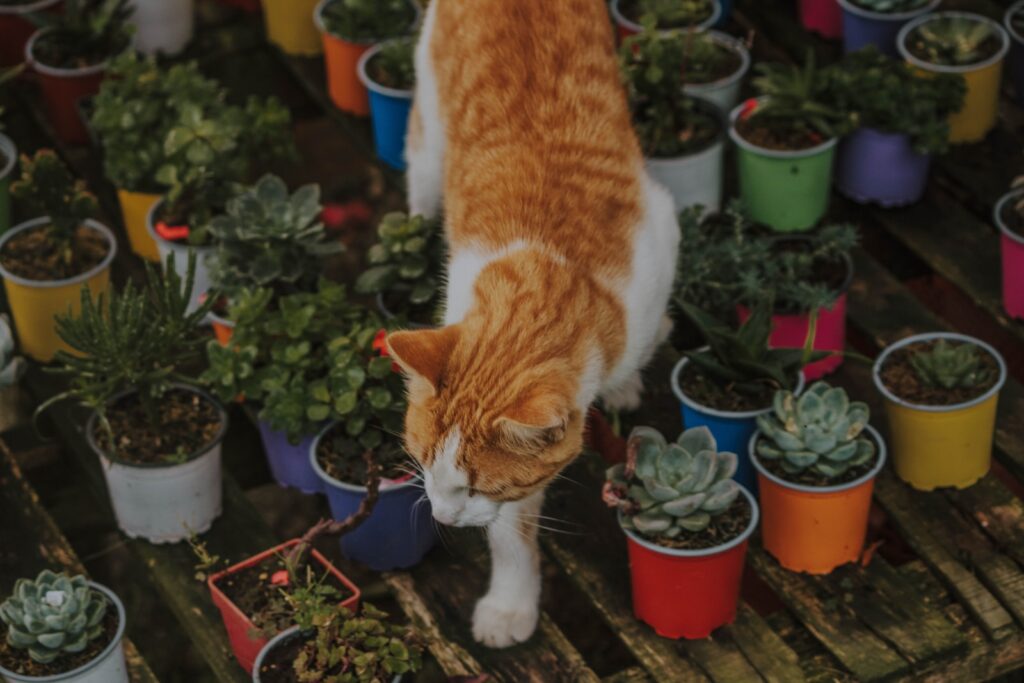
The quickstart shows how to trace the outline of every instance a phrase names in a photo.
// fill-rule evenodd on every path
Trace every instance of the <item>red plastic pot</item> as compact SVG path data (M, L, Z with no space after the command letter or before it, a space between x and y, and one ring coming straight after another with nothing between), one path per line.
M256 658L269 639L256 635L256 628L248 616L244 613L217 587L217 583L227 576L239 572L298 544L300 539L294 539L252 557L210 577L207 582L211 597L220 612L236 658L247 673L251 673ZM358 609L360 590L319 552L314 549L309 552L311 558L329 572L353 594L339 605L354 611Z
M752 495L741 485L741 490L752 508L751 523L741 535L722 546L698 551L665 548L644 539L636 533L623 529L627 536L634 611L636 617L651 626L659 636L670 638L700 639L708 637L716 629L734 621L736 613L749 537L757 527L759 516L758 506Z
M86 67L69 69L48 66L37 61L33 55L33 47L37 40L51 29L43 29L33 34L25 46L25 58L37 75L49 120L59 138L67 144L88 144L89 135L79 113L78 103L81 99L97 94L106 70L106 62Z
M4 5L0 4L0 67L9 67L19 64L23 61L27 42L38 29L28 16L34 13L54 10L61 0L39 0L26 4Z
M842 35L842 11L837 0L799 0L801 24L808 30L819 33L822 37L830 39L839 39Z

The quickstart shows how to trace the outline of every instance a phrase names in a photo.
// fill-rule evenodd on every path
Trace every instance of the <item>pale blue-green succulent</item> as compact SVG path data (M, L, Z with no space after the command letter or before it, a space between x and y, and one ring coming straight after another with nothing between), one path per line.
M675 538L686 532L698 532L707 528L713 517L727 511L740 493L740 487L731 478L735 473L738 463L736 453L717 452L717 445L710 431L705 427L692 428L683 432L675 443L669 443L657 430L647 427L636 427L629 437L626 463L609 468L603 495L605 502L621 511L623 526L653 538Z
M876 448L872 440L862 435L871 415L868 406L861 402L851 402L843 389L832 387L825 382L816 382L799 399L790 391L777 391L774 397L772 412L758 416L757 423L764 437L758 440L756 447L757 456L765 460L778 460L785 471L795 475L809 469L828 478L839 477L852 467L865 464L875 456Z
M110 603L103 594L89 586L82 575L71 577L44 569L35 580L18 579L12 595L0 605L0 619L7 627L7 642L11 647L27 651L32 660L47 665L63 653L81 653L90 642L103 634L102 620Z

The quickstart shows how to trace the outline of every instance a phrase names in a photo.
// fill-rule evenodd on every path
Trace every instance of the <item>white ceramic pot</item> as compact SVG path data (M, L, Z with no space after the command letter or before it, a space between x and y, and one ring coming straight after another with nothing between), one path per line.
M751 57L743 41L725 33L713 30L708 30L707 34L713 41L740 55L741 65L733 74L717 81L701 84L689 84L684 86L684 91L688 94L710 101L724 112L729 112L739 103L741 87L744 78L751 66Z
M722 201L725 145L727 127L724 117L719 109L710 103L705 103L707 107L714 110L720 122L720 130L714 141L707 147L697 152L675 158L645 158L646 168L651 177L665 187L672 195L677 213L691 206L700 204L710 213L719 212Z
M155 203L151 208L147 217L146 226L149 234L156 243L161 263L165 265L169 255L173 255L173 261L175 269L181 277L184 285L184 279L187 273L188 257L189 251L196 251L196 262L193 288L188 309L189 313L198 308L204 300L204 296L212 285L212 279L209 264L211 258L215 251L215 246L204 246L198 247L165 240L156 233L155 228L156 214L164 204L162 200Z
M133 0L132 5L133 12L130 21L136 28L134 43L136 49L147 54L162 53L172 55L181 52L193 36L194 24L194 0Z

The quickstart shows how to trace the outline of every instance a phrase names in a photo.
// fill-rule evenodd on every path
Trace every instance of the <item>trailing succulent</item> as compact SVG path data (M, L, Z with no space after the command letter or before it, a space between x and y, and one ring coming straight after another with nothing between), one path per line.
M23 359L15 355L15 341L14 334L10 326L8 317L4 314L0 314L0 388L14 385L27 367Z
M830 479L839 477L850 469L870 462L876 454L876 447L872 440L862 435L870 416L869 407L863 402L851 402L843 389L818 381L797 399L791 391L781 390L775 394L772 412L760 415L755 419L764 437L757 442L756 451L760 458L779 462L784 471L794 475L809 470Z
M386 87L401 90L411 90L415 84L415 74L414 53L416 42L414 37L404 37L392 40L383 44L380 51L370 60L367 66L368 75L376 82Z
M710 431L704 426L685 430L671 445L657 430L647 427L636 427L630 435L627 447L627 461L614 466L607 471L603 497L607 504L620 510L623 528L633 529L650 538L673 539L683 534L701 532L710 525L713 517L727 511L740 493L740 488L732 478L738 465L737 454L717 451L717 445Z
M997 37L993 27L979 17L959 16L940 16L920 25L911 32L907 39L907 48L917 57L932 64L951 66L964 66L977 63L989 56L985 51L986 43Z
M82 575L71 577L44 569L35 580L19 579L15 584L12 595L0 605L0 619L7 627L7 643L16 650L26 650L31 659L41 664L49 664L62 655L83 652L90 642L102 636L104 632L102 622L110 603L103 594L89 586Z
M324 7L322 18L327 31L349 41L361 43L378 42L391 38L411 34L417 14L410 0L333 0Z
M984 362L983 350L972 343L960 343L952 344L941 338L929 350L920 350L911 354L909 360L916 375L923 384L929 387L947 389L984 387L993 383L996 374Z
M60 14L37 13L34 18L53 30L36 44L36 57L46 65L70 68L89 66L99 63L125 50L130 44L132 28L128 21L132 11L130 0L64 0Z
M649 16L655 21L655 26L662 29L679 28L694 26L710 18L715 10L711 0L633 0L629 2L623 2L624 8L630 16L644 18Z
M853 0L854 4L867 10L879 13L889 13L893 14L909 12L926 7L930 2L930 0Z

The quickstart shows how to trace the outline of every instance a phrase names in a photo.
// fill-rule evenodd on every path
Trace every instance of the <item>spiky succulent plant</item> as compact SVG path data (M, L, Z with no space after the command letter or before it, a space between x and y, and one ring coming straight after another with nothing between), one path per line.
M981 387L990 384L994 378L994 371L983 363L983 350L973 344L967 343L952 344L941 338L930 349L918 351L910 356L910 362L919 380L929 387L948 389Z
M987 56L982 49L986 42L996 35L992 26L980 16L941 16L920 25L909 36L908 47L915 55L931 64L953 66L961 66L970 65L981 61Z
M82 575L71 577L44 569L35 580L20 579L16 582L13 593L0 607L0 619L8 626L7 643L16 649L27 650L31 659L42 664L50 663L63 653L77 653L83 651L89 642L103 635L102 621L109 603L103 594L89 586Z
M651 427L636 427L630 435L627 448L627 461L609 468L603 494L605 503L622 511L622 525L653 538L675 538L686 532L698 532L707 528L713 517L727 511L739 494L741 489L731 478L736 472L738 461L735 453L718 452L715 440L707 426L685 430L674 443L668 443L661 433Z
M809 469L827 478L839 477L849 469L869 462L876 452L875 444L862 434L871 415L868 406L861 402L851 402L844 390L819 380L797 399L791 391L779 391L774 395L773 412L757 416L757 424L765 438L759 440L756 447L757 455L766 460L778 460L786 472L797 474Z

